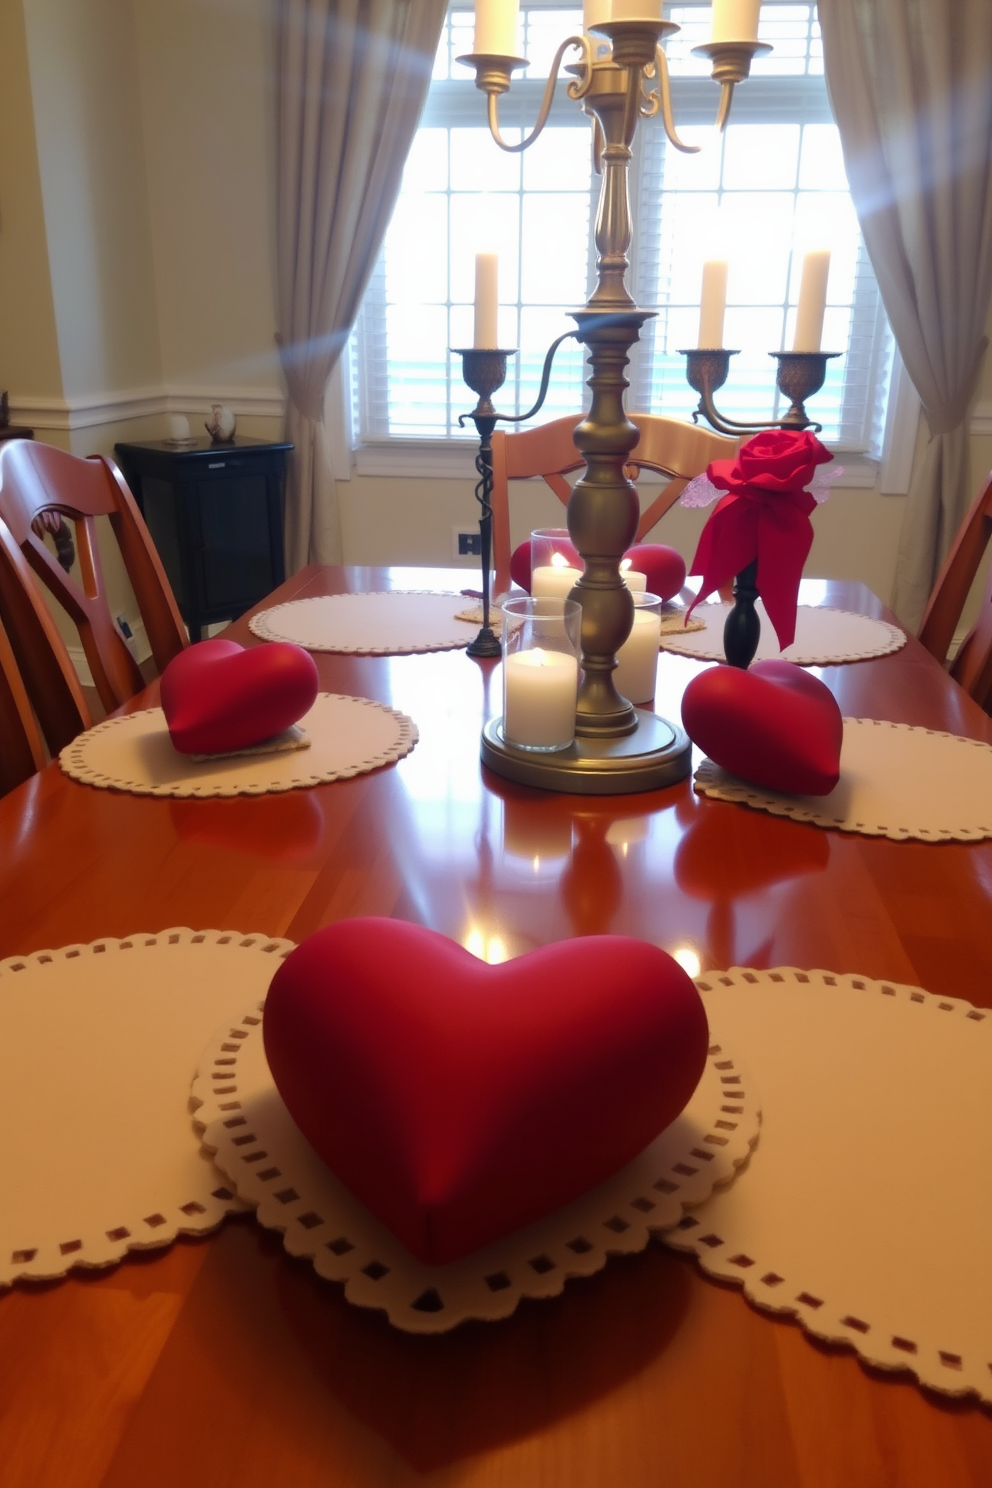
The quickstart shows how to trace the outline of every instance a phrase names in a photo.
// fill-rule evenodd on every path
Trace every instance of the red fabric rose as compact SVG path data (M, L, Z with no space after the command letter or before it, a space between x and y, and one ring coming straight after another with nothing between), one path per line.
M701 535L690 573L703 575L700 590L689 611L757 559L757 587L783 650L794 641L799 582L814 535L808 518L816 503L805 489L817 467L833 458L816 437L807 432L778 429L758 433L742 446L735 461L727 460L711 462L706 475L713 485L728 492L715 507Z
M832 457L819 440L807 431L771 430L756 434L741 447L731 470L731 480L747 484L755 484L766 490L801 490L810 483L818 465L829 462ZM714 462L714 469L732 465L730 461ZM722 481L714 479L714 484L725 485Z

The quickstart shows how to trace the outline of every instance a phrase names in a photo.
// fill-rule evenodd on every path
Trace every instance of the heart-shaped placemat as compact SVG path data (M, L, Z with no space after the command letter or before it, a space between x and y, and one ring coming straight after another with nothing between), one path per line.
M266 936L179 928L6 958L0 970L0 1287L23 1277L54 1279L75 1266L106 1266L130 1250L164 1246L181 1233L206 1234L243 1205L191 1136L188 1093L192 1067L219 1020L239 1016L247 997L263 997L279 959L293 949L291 942Z
M522 1297L557 1296L570 1276L588 1275L604 1267L610 1254L641 1251L653 1234L677 1224L685 1210L733 1179L758 1137L759 1109L753 1088L731 1052L714 1043L699 1087L681 1116L634 1161L580 1199L501 1240L447 1265L431 1266L418 1261L332 1174L304 1139L277 1092L268 1067L259 1026L260 1005L253 1003L242 1017L223 1026L202 1058L192 1091L205 1146L265 1226L282 1232L288 1253L310 1259L320 1276L344 1283L346 1298L355 1304L384 1310L392 1323L403 1330L420 1333L446 1331L467 1318L496 1319L512 1314Z
M285 603L254 615L249 622L252 633L267 641L290 641L311 651L366 654L403 654L460 648L473 641L479 625L457 617L466 608L460 595L399 591L385 591L306 598Z
M156 708L107 719L73 740L58 756L64 773L84 784L141 795L177 797L213 797L264 794L314 786L363 774L396 761L409 753L419 739L416 726L408 716L368 699L321 693L299 723L310 741L310 748L288 752L219 757L202 761L178 752L171 742L162 709Z
M782 652L773 627L760 600L755 607L761 622L761 631L756 656L758 660L782 657L799 665L818 666L850 662L878 657L897 651L906 644L907 636L901 629L875 618L822 606L798 606L795 642ZM692 617L705 621L705 628L696 632L663 631L661 644L663 649L703 660L725 660L723 630L731 605L724 603L706 603L695 609Z
M840 779L834 790L825 796L787 795L755 786L728 774L706 759L695 773L695 789L702 794L823 827L865 835L932 842L981 840L992 836L992 746L979 741L919 727L878 720L845 718Z
M852 976L784 968L762 971L737 968L696 978L714 1034L746 1062L762 1095L762 1134L744 1179L715 1195L662 1237L667 1245L694 1252L706 1273L739 1284L758 1307L793 1315L810 1334L850 1346L878 1368L910 1370L922 1383L948 1394L974 1393L992 1402L992 1184L992 1014L958 999L937 997L913 987Z

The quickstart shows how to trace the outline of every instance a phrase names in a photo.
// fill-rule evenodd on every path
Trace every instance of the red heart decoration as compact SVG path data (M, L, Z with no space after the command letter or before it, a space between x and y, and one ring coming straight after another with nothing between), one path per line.
M668 600L680 591L686 580L686 565L684 559L675 549L662 544L641 544L628 549L625 557L631 559L631 570L645 574L647 591L657 595L663 600Z
M161 677L160 698L172 741L179 752L202 754L224 753L248 747L277 735L301 718L313 704L319 687L317 668L309 653L296 645L278 642L247 649L231 641L213 638L190 647L171 660Z
M282 963L272 982L264 1010L264 1048L277 1087L290 1113L317 1153L347 1187L423 1262L438 1265L468 1253L567 1203L623 1166L674 1120L691 1096L705 1065L709 1035L704 1009L692 981L669 955L648 943L611 935L557 943L493 967L430 929L397 921L369 918L341 921L310 936Z
M768 789L799 794L826 795L838 784L844 719L829 687L797 665L784 660L774 659L755 662L747 671L722 664L693 677L682 699L682 721L689 736L716 764L742 779Z

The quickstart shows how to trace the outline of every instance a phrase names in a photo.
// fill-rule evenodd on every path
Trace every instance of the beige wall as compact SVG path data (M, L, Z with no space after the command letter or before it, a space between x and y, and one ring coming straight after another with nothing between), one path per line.
M24 7L33 111L57 331L63 395L70 398L159 384L161 372L138 91L135 39L131 0L32 0Z
M44 212L39 170L22 0L0 0L0 135L4 142L0 160L0 387L35 397L62 391Z
M173 394L254 389L280 398L282 387L274 338L276 329L274 250L274 130L272 98L270 8L268 0L134 0L144 153L155 272L155 310L160 331L164 381Z

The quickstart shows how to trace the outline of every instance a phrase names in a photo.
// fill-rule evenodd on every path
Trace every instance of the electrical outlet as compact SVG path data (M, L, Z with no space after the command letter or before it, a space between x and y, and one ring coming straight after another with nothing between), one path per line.
M476 557L481 556L481 536L478 527L470 528L453 527L453 549L455 558Z
M115 617L117 628L129 651L136 661L138 660L137 642L130 624L126 615L120 614Z

